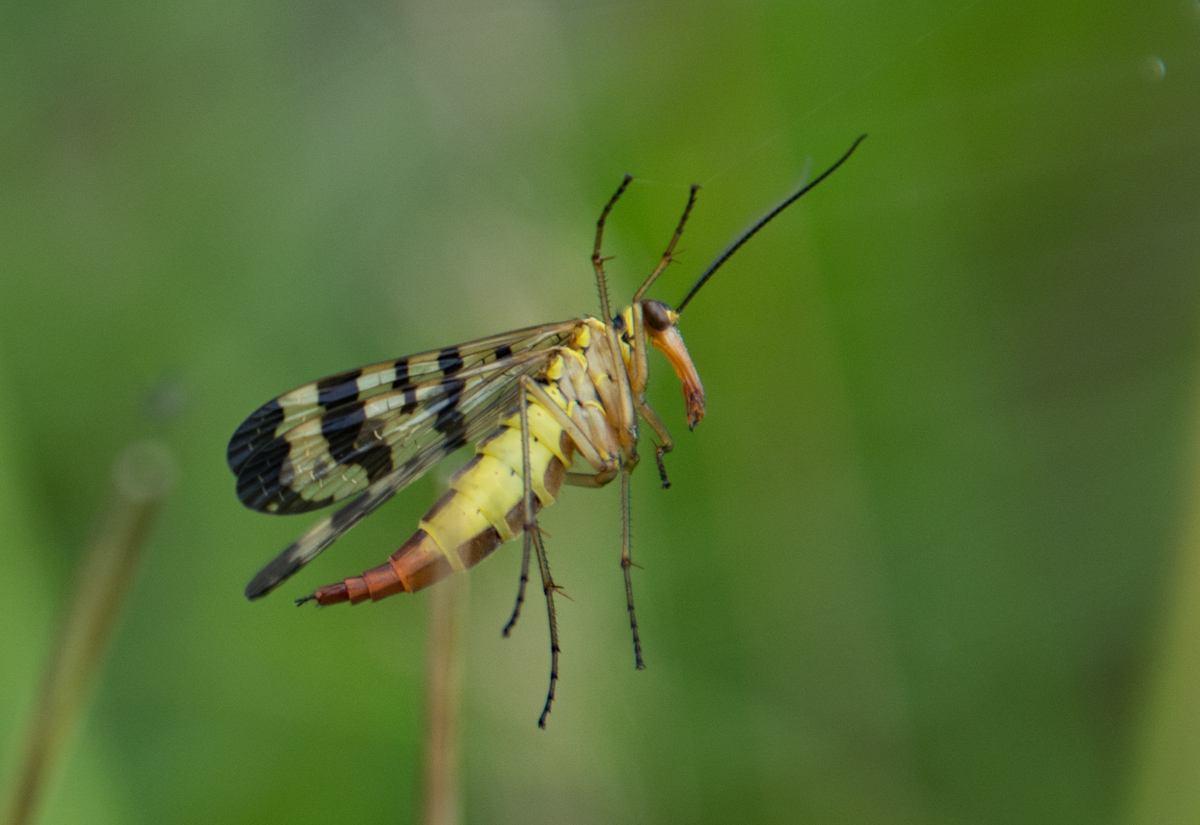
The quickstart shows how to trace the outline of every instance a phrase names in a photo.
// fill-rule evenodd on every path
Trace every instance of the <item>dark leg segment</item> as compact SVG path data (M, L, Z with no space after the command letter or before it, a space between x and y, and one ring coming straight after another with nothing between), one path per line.
M515 621L523 601L531 544L537 558L547 607L551 650L551 673L546 701L537 726L544 729L554 696L558 674L559 647L554 600L555 585L552 579L539 527L533 509L533 490L531 481L530 434L528 418L528 387L530 379L523 375L520 379L520 406L524 491L524 549L521 584L513 616L505 629L505 636Z
M630 498L630 473L625 469L622 473L623 525L623 533L621 566L623 571L627 598L627 603L632 633L635 656L635 668L641 670L645 668L642 653L633 599L631 576L631 568L633 564L631 557Z
M655 458L663 489L669 489L671 485L666 472L663 456L666 451L663 445L655 445Z
M542 578L543 589L546 600L551 648L551 670L548 691L544 707L538 721L539 728L545 728L547 718L554 698L558 672L559 646L554 599L554 594L557 588L552 579L540 533L532 532L533 542ZM535 523L533 530L538 530Z
M507 638L517 621L523 604L528 577L530 558L530 540L527 532L525 537L523 551L518 592L514 609L502 632L503 637Z

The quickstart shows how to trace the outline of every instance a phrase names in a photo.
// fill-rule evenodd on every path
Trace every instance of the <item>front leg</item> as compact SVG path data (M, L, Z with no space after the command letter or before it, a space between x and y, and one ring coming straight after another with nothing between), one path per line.
M564 474L562 483L574 486L596 489L606 486L616 477L617 470L605 471L594 473L570 472Z
M663 488L668 490L671 486L666 473L663 456L674 449L674 442L668 430L656 412L645 400L644 396L635 396L635 406L638 412L649 425L659 439L659 443L654 445L656 462Z
M601 450L570 416L562 409L538 383L522 376L523 391L532 396L566 433L574 444L579 453L597 473L615 473L619 467L619 461L614 457L601 455Z
M645 399L645 391L648 384L648 357L643 308L639 302L634 302L631 313L633 342L630 363L630 376L635 410L650 426L658 438L658 442L655 446L655 458L663 488L667 489L671 486L666 473L663 456L674 449L673 439L662 420ZM688 215L685 210L684 219Z

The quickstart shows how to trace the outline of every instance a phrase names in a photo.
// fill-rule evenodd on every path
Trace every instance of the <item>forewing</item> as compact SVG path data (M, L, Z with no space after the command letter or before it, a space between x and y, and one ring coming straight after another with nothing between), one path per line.
M285 514L311 511L347 498L397 474L404 475L410 461L432 440L449 442L462 435L453 431L469 403L479 409L479 393L489 394L521 374L536 374L548 349L568 340L578 322L570 321L519 330L341 373L294 389L258 408L236 431L227 450L227 463L238 478L237 492L244 505L263 512ZM469 441L469 437L447 448L448 452Z
M506 370L491 370L484 381L463 390L455 402L443 404L434 415L432 424L422 427L410 436L408 457L388 474L369 484L363 494L316 524L259 572L246 588L246 596L251 599L263 596L314 558L344 533L455 449L487 433L518 408L520 375L535 375L549 358L550 352L537 351L511 356L515 363ZM442 379L447 384L461 383L461 378Z

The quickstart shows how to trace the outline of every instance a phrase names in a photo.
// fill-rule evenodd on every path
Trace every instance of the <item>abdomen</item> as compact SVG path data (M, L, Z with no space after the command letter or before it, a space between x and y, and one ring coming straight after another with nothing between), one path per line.
M401 592L415 592L451 574L471 568L503 543L522 533L525 522L523 468L520 414L513 414L476 446L476 455L453 476L448 490L421 519L419 528L383 565L317 590L312 596L321 604L375 600ZM531 436L529 451L535 513L555 500L575 447L552 416L537 403L530 401L527 411Z

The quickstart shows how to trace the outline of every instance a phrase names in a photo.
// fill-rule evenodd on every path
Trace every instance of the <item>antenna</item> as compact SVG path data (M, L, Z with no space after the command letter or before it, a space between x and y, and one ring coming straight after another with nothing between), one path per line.
M843 156L814 180L804 185L774 208L736 239L706 270L675 310L677 314L681 313L692 298L709 279L741 246L781 212L820 183L831 174L849 158L867 136L863 133L852 145Z

